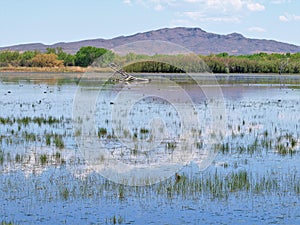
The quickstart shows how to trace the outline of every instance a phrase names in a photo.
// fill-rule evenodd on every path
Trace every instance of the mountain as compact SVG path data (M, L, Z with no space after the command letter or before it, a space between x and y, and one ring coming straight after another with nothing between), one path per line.
M50 45L46 45L39 43L18 45L0 48L0 50L5 50L5 49L18 51L35 50L45 51L49 46L51 48L62 47L64 51L71 53L75 53L83 46L92 46L113 49L119 46L136 42L145 41L142 52L146 54L164 53L164 46L162 42L157 46L146 46L152 43L146 41L153 40L157 40L171 42L184 47L196 53L206 55L213 53L218 53L227 52L232 55L251 54L259 52L275 53L286 53L288 52L293 53L300 52L300 46L280 42L272 40L254 39L247 38L242 35L237 33L233 33L226 35L221 35L207 32L199 28L192 28L179 27L175 28L167 28L126 36L121 36L111 39L96 39L65 43L63 42ZM132 52L136 52L140 53L140 50L132 48Z

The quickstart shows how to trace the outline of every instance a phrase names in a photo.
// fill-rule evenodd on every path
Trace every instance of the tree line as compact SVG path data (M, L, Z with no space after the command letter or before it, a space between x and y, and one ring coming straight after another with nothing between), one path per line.
M125 69L128 72L199 72L228 73L280 73L278 74L287 73L300 73L300 53L291 54L289 53L284 54L274 53L269 54L265 53L258 53L250 55L241 55L237 56L226 53L222 53L218 54L211 54L206 56L200 55L198 61L194 55L183 55L167 56L159 55L149 56L146 60L126 66ZM140 56L136 56L137 60Z
M124 69L129 72L160 72L169 73L196 72L202 72L207 71L215 73L300 73L300 53L293 54L289 53L284 54L274 53L269 54L265 53L258 53L250 55L242 55L236 56L225 53L196 56L192 54L166 55L155 55L151 56L132 53L122 56L116 54L109 50L102 48L98 48L90 46L80 48L75 54L69 54L64 52L62 48L47 48L46 52L34 51L26 51L22 52L14 51L0 51L0 67L55 67L72 66L87 67L93 64L97 66L104 63L115 62L121 65L125 65ZM96 62L99 57L102 57L100 61Z
M202 57L209 67L213 73L219 73L300 73L300 53L291 54L289 53L284 54L274 53L270 54L264 53L260 53L249 55L231 56L226 53L221 53L221 54L205 56Z
M26 51L22 52L5 50L0 52L0 67L52 67L75 66L86 67L92 64L94 60L98 58L102 55L109 51L103 48L98 48L90 46L86 47L82 47L76 54L72 55L65 52L60 48L47 48L46 52L43 53L39 51Z

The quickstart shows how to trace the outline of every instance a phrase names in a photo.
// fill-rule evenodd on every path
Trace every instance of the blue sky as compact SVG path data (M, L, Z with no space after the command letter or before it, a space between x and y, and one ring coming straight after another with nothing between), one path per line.
M300 45L300 0L294 0L171 0L59 0L0 0L0 46L5 46L23 43L30 43L37 42L47 44L97 38L110 38L123 35L128 35L166 27L184 26L189 27L199 27L206 31L221 34L236 32L240 33L247 37L256 38L271 39Z

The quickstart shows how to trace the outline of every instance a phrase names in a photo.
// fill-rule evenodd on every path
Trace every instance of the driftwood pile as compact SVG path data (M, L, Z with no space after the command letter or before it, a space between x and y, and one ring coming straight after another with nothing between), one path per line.
M112 64L109 65L110 67L114 72L113 76L112 76L111 80L115 82L149 82L149 79L141 78L136 77L126 72L121 68L119 70L117 65L112 63Z

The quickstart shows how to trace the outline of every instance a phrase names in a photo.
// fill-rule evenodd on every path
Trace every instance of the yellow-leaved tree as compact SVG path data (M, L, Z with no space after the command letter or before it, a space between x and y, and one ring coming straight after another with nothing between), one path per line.
M38 54L34 57L33 57L31 61L32 61L32 66L39 67L62 67L63 65L63 60L58 60L58 56L56 54L52 53L48 54Z

